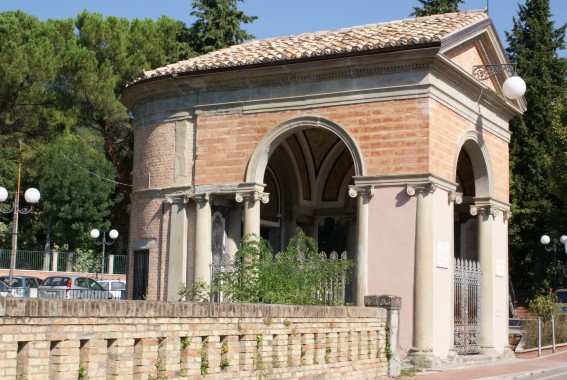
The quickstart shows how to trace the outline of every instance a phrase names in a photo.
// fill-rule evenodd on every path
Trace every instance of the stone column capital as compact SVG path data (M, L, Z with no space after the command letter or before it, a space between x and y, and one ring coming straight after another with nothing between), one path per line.
M486 215L491 215L495 217L499 215L500 211L501 210L491 205L471 205L470 208L470 214L474 216L479 215L483 216Z
M358 196L366 196L370 198L374 195L374 186L372 185L358 186L354 185L350 185L349 188L349 195L351 198L355 198Z
M434 193L437 188L437 185L433 182L429 181L422 184L407 184L406 187L406 193L410 196L412 196L418 193L422 193L425 195Z
M448 194L448 203L453 202L456 204L461 204L463 199L463 194L455 191L449 191Z
M187 200L190 199L191 199L197 203L198 205L202 205L210 201L210 195L207 193L199 193L197 194L187 195Z
M249 192L239 192L235 193L235 200L237 203L241 203L245 200L261 201L265 204L269 203L269 193L262 192L258 191L251 191Z

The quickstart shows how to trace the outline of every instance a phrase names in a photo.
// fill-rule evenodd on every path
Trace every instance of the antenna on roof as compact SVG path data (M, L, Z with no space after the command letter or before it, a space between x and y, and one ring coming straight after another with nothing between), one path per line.
M489 0L486 0L486 13L489 14Z

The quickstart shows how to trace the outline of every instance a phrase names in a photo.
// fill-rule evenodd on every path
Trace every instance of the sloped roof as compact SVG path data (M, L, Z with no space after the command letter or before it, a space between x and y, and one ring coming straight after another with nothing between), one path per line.
M295 60L329 56L359 52L371 52L391 48L434 43L439 42L451 35L489 17L484 11L467 11L462 12L401 20L328 31L257 40L223 49L197 57L145 72L136 82L152 78L176 74L228 68L234 68L265 63L289 62Z

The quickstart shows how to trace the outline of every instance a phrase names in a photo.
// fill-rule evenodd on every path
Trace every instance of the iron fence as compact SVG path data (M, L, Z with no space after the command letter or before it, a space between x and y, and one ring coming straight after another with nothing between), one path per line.
M52 252L46 253L42 251L36 251L18 250L16 254L16 261L14 269L19 270L48 271L75 272L96 273L100 273L101 262L96 255L94 260L86 258L85 254L70 252ZM127 255L109 255L105 257L105 274L125 274L127 267ZM10 265L12 250L0 249L0 269L9 269Z

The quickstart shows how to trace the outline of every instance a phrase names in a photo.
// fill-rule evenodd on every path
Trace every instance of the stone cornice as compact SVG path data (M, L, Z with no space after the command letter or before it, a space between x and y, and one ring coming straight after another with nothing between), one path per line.
M470 205L470 212L472 216L479 215L490 215L496 218L502 213L504 220L510 219L512 215L511 210L509 204L498 201L491 198L482 198L478 197L474 199L474 205Z
M456 190L457 184L451 181L442 178L430 173L414 174L379 176L361 176L353 177L355 185L358 186L372 185L377 188L384 187L405 187L409 186L417 188L426 184L430 183L434 184L436 188L442 189L449 192Z

